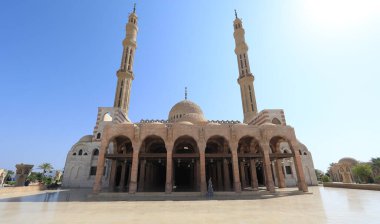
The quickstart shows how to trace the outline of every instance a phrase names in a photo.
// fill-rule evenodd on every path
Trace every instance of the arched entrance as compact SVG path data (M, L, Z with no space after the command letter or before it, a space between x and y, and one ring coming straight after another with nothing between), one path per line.
M228 142L224 137L220 136L214 136L209 138L207 142L205 151L206 173L206 181L208 182L210 178L213 184L214 191L231 191L232 187L233 179L232 174L233 176L231 158L231 153Z
M111 190L116 191L129 191L129 185L131 173L132 159L133 153L133 149L131 140L127 137L123 136L119 136L112 139L109 148L113 148L113 152L110 152L105 155L105 158L112 160L111 172L110 181L110 186Z
M291 184L297 184L296 178L294 177L298 176L297 169L295 168L296 164L293 163L294 161L295 154L299 149L296 152L290 145L287 139L283 137L279 136L274 136L270 141L270 147L272 151L270 158L272 162L272 166L273 174L275 177L275 182L278 188L286 188L287 179L289 181L293 180L294 182ZM301 168L302 170L302 164L300 164ZM299 156L298 152L296 156Z
M165 191L166 169L166 151L165 144L164 140L160 137L156 136L148 136L142 143L139 157L140 161L139 161L138 186L138 191L143 192L161 192Z
M177 139L174 144L173 157L173 190L178 192L191 191L199 191L200 187L200 179L199 150L196 141L192 137L188 136L182 136Z
M262 150L256 139L250 136L245 136L239 140L238 148L239 168L242 187L243 190L258 190L258 186L265 186L265 174L263 166L263 157Z

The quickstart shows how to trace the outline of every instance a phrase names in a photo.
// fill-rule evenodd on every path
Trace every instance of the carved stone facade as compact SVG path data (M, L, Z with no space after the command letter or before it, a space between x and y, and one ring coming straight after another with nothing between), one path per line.
M123 85L118 71L118 82L114 108L99 108L97 122L92 136L85 136L73 146L67 157L63 181L64 187L93 187L94 192L106 191L137 192L170 192L188 191L205 193L207 189L207 181L211 180L215 191L233 191L237 192L264 189L271 192L275 192L275 186L279 188L297 186L300 191L307 191L307 184L316 186L317 182L310 152L297 140L294 129L285 123L285 116L283 110L264 110L258 113L253 85L254 76L250 71L247 52L248 48L244 38L244 31L241 20L236 18L234 22L234 33L239 69L238 82L241 88L244 117L244 124L237 121L221 121L207 120L200 106L186 98L171 107L167 120L143 120L133 124L128 118L130 86L134 76L129 76L128 85ZM134 53L137 30L137 17L134 11L129 17L127 26L134 32L126 36L132 40L123 42L124 49L131 44ZM133 75L132 65L126 72Z

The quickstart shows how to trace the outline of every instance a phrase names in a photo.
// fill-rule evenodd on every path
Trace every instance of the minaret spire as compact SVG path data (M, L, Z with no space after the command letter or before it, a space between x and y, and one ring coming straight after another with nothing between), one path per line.
M134 3L133 13L137 12L136 11L136 3Z
M185 87L185 100L187 100L187 95L188 95L187 91L187 87Z
M126 36L122 43L123 45L123 51L121 63L120 68L117 72L117 79L118 77L116 92L115 94L114 107L122 109L126 113L127 119L128 117L131 85L134 78L133 67L135 51L137 47L137 43L136 42L138 29L137 22L137 16L135 13L135 6L134 4L133 13L129 14L128 21L126 28Z
M245 41L245 31L242 25L242 21L237 16L236 9L235 12L235 19L233 23L234 28L235 48L235 53L237 57L239 73L238 80L237 80L240 86L242 103L243 110L244 116L244 123L250 123L257 113L257 107L254 88L254 77L250 69L248 54L248 46Z

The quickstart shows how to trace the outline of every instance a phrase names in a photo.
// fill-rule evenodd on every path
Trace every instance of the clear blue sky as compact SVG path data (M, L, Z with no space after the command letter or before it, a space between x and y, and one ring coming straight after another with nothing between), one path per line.
M333 162L348 155L363 161L380 156L380 147L375 140L379 137L380 120L378 115L380 110L380 1L321 0L317 1L294 0L290 1L273 0L267 1L167 1L137 1L137 13L139 17L138 47L135 60L135 79L132 86L130 117L135 122L145 119L166 119L170 108L184 97L184 87L188 86L190 99L200 105L208 119L242 120L242 114L239 87L236 81L238 73L234 49L233 29L234 9L236 8L246 30L246 40L250 48L249 54L252 70L255 75L256 94L259 110L284 108L288 124L294 127L299 140L308 146L313 155L315 167L324 170ZM56 168L63 169L68 150L83 135L91 134L96 120L98 106L112 106L116 81L115 73L121 60L122 46L128 14L133 8L133 1L75 0L60 1L56 0L25 1L3 0L0 4L0 99L2 114L0 118L0 168L14 169L16 163L29 163L37 165L48 161Z

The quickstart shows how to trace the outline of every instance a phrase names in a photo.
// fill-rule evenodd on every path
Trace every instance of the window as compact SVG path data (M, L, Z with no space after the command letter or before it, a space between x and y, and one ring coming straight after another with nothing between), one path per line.
M75 152L71 155L76 156L77 154Z
M83 150L81 149L80 148L78 155L82 155L83 154Z
M299 149L299 154L302 155L301 149L300 151Z
M272 121L273 124L280 125L281 123L279 119L277 118L273 118Z
M90 176L95 176L96 175L97 167L96 166L92 166L90 169Z
M84 155L88 155L85 151Z
M292 174L292 171L290 166L285 166L286 172L286 174Z
M98 149L94 149L93 154L94 156L98 156L99 154L99 150Z
M101 137L101 133L98 133L97 135L97 139L100 139Z
M307 155L306 151L305 153L304 151L303 155Z

